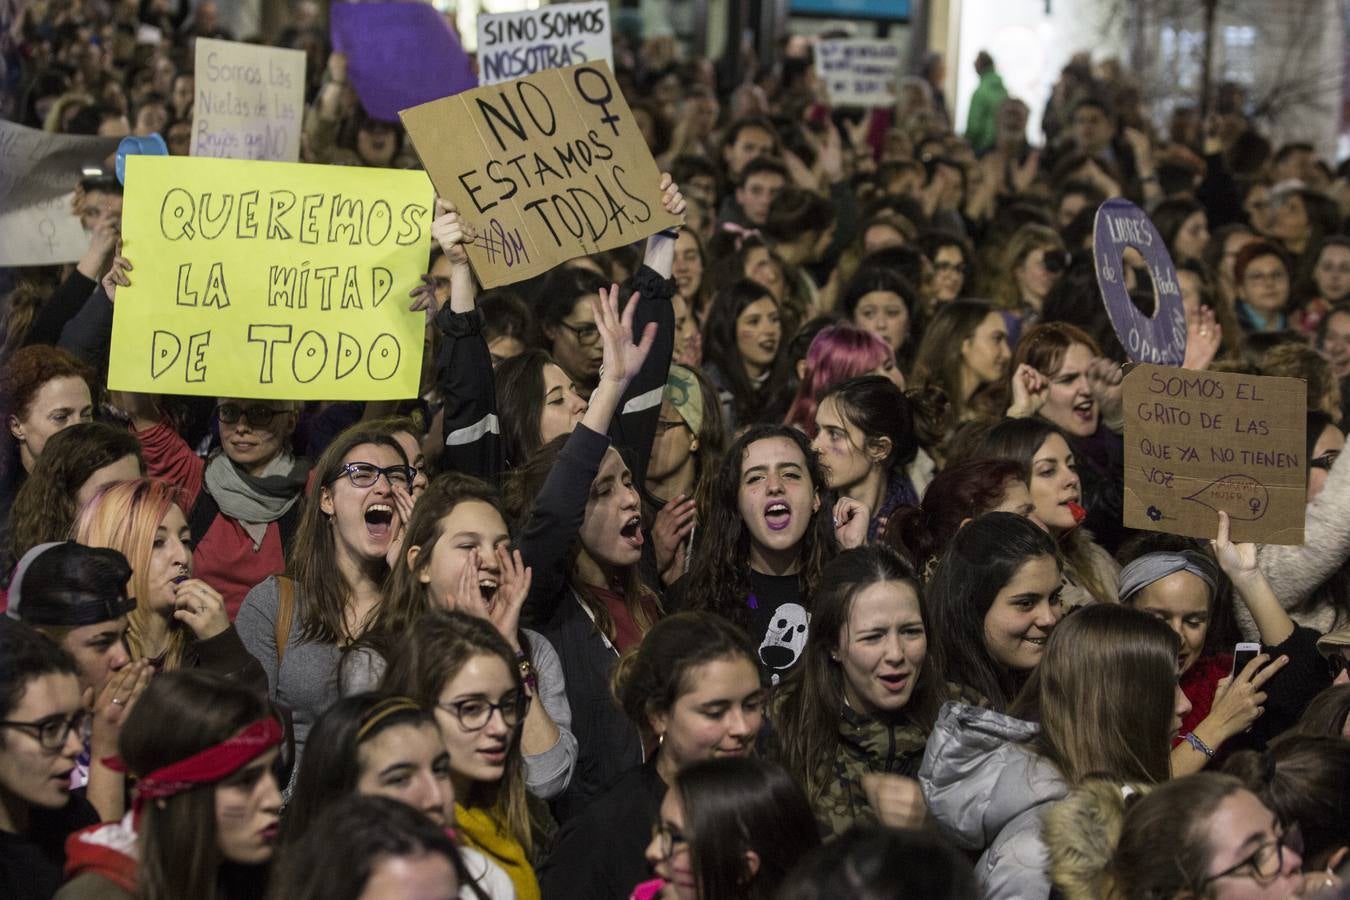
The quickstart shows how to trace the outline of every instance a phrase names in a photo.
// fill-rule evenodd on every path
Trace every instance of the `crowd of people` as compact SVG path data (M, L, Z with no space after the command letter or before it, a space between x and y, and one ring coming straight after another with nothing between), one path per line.
M467 251L475 230L446 199L436 201L426 273L406 301L425 321L427 351L419 395L397 403L138 395L106 389L113 307L138 271L119 243L122 184L111 174L71 173L89 250L73 265L6 272L0 395L7 443L0 464L0 896L20 898L574 898L664 900L891 898L1278 898L1339 895L1350 858L1350 464L1338 466L1350 363L1350 169L1329 167L1308 143L1274 144L1245 113L1243 88L1223 84L1206 117L1182 104L1162 129L1120 67L1077 56L1063 71L1037 128L983 53L965 135L953 131L940 57L901 81L893 107L832 108L813 70L810 41L791 37L736 84L705 60L682 58L672 40L618 33L614 70L663 175L650 189L683 225L503 288L480 290ZM1223 512L1209 541L1123 527L1123 351L1098 294L1090 245L1097 206L1120 195L1147 209L1174 259L1187 317L1186 368L1303 378L1308 388L1306 541L1294 546L1235 543ZM214 2L27 3L16 27L13 120L58 134L163 135L172 154L186 154L192 125L194 37L227 37ZM312 0L298 0L273 43L307 53L303 162L415 168L407 135L363 110ZM1141 311L1153 309L1149 274L1127 253L1125 276Z

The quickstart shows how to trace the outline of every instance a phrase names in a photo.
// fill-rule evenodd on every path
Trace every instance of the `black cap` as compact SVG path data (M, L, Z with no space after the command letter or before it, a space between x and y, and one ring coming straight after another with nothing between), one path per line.
M16 568L10 590L7 615L34 625L69 627L91 625L119 618L135 608L137 602L126 594L132 571L125 557L114 549L89 547L70 541L38 545L26 552Z

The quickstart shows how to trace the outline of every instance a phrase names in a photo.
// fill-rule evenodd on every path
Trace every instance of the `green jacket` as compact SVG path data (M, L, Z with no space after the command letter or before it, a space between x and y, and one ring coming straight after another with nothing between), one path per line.
M971 99L967 120L967 128L965 136L976 153L980 153L993 146L996 136L997 113L1000 105L1008 97L1008 93L999 75L993 68L980 77L980 82Z
M869 804L862 784L863 776L872 773L894 774L915 777L923 760L928 733L904 717L889 723L855 711L843 704L839 721L839 744L830 774L821 773L822 790L811 799L823 838L828 840L841 834L855 823L873 823L877 821L876 813ZM957 700L974 705L984 704L973 692L949 683L944 700Z

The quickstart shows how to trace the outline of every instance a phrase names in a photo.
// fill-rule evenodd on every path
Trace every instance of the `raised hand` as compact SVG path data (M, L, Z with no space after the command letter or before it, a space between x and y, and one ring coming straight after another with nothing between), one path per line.
M615 284L608 289L601 289L597 298L590 301L595 323L603 344L602 380L625 388L637 374L650 351L657 332L657 323L653 322L647 325L639 343L633 342L633 322L640 294L634 293L621 313L618 306L619 285Z
M525 566L519 550L510 550L506 545L499 545L495 550L499 568L499 584L492 603L487 608L487 618L514 649L519 653L519 624L521 612L529 593L532 582L532 569Z
M393 485L391 495L395 509L395 514L392 521L392 534L389 546L386 552L386 561L391 569L395 568L402 553L404 540L415 502L408 488L397 485Z
M1222 327L1217 321L1212 309L1202 305L1187 315L1187 342L1182 368L1200 371L1206 369L1216 356L1222 344Z
M1290 661L1286 655L1273 660L1264 653L1254 658L1237 674L1219 681L1211 710L1201 726L1209 725L1219 737L1220 743L1244 731L1263 713L1267 695L1262 689L1265 683Z
M101 283L110 302L114 302L118 286L130 286L131 283L126 273L132 270L133 266L126 258L121 255L122 247L120 239L116 244L116 248L110 269L102 278Z
M93 713L91 743L91 755L96 759L117 754L117 742L121 727L127 714L148 685L153 674L153 667L146 660L139 660L128 664L110 676L103 689L95 697L93 687L86 689L84 697L86 706L91 707Z
M469 262L466 246L476 238L476 233L472 226L463 220L452 203L438 197L435 203L435 215L431 227L431 234L441 247L450 263L454 265L467 266Z
M1104 357L1097 357L1090 362L1086 373L1090 392L1097 401L1102 418L1108 421L1119 421L1122 411L1122 393L1124 372L1120 365Z
M687 204L683 195L669 173L662 173L660 181L659 188L662 192L662 205L664 210L672 215L681 217L682 223ZM433 234L435 233L433 222Z
M1223 511L1218 511L1218 531L1216 539L1210 541L1221 569L1236 584L1261 575L1257 562L1257 545L1253 543L1234 544L1230 539L1231 525L1229 515Z
M1013 375L1011 383L1013 399L1006 413L1009 418L1029 418L1035 415L1044 405L1048 397L1050 384L1044 374L1027 363L1021 363Z

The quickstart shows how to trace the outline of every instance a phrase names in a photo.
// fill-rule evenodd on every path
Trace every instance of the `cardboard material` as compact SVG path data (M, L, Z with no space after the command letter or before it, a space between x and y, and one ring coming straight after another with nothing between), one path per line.
M403 122L439 195L450 200L479 236L467 249L475 272L485 288L513 283L546 271L570 259L631 243L679 222L660 207L659 172L607 64L600 62L546 71L505 84L481 88L402 111Z
M480 14L477 18L477 53L480 85L491 85L543 71L603 59L613 68L611 25L608 0L561 4L536 10L499 14Z
M1094 258L1099 288L1114 329L1130 359L1136 362L1180 366L1184 361L1187 339L1186 319L1175 267L1161 235L1143 210L1121 197L1104 201L1098 210L1094 222ZM1142 255L1147 265L1156 301L1154 316L1145 316L1131 301L1125 280L1122 252L1130 246Z
M901 47L890 41L865 38L821 40L816 44L815 59L816 74L824 81L831 104L868 107L889 106L895 103L901 68Z
M1206 372L1144 364L1131 369L1122 384L1125 418L1125 482L1124 525L1134 528L1212 539L1217 533L1217 510L1229 512L1234 542L1303 543L1306 496L1306 388L1303 380Z
M204 38L196 40L193 118L191 156L294 162L298 161L304 101L306 55L301 51Z
M417 395L423 346L424 314L409 311L407 296L425 270L433 196L422 172L180 157L131 156L126 159L126 190L123 215L123 252L133 264L132 285L117 291L108 380L110 388L155 393L286 399L404 399Z
M0 120L0 266L49 265L77 261L89 246L89 240L72 208L72 197L84 167L100 168L117 149L119 139L57 135Z
M474 87L477 83L470 61L442 14L429 4L420 2L374 2L370 3L333 3L329 10L334 51L347 55L349 79L367 113L377 119L395 123L402 109Z

